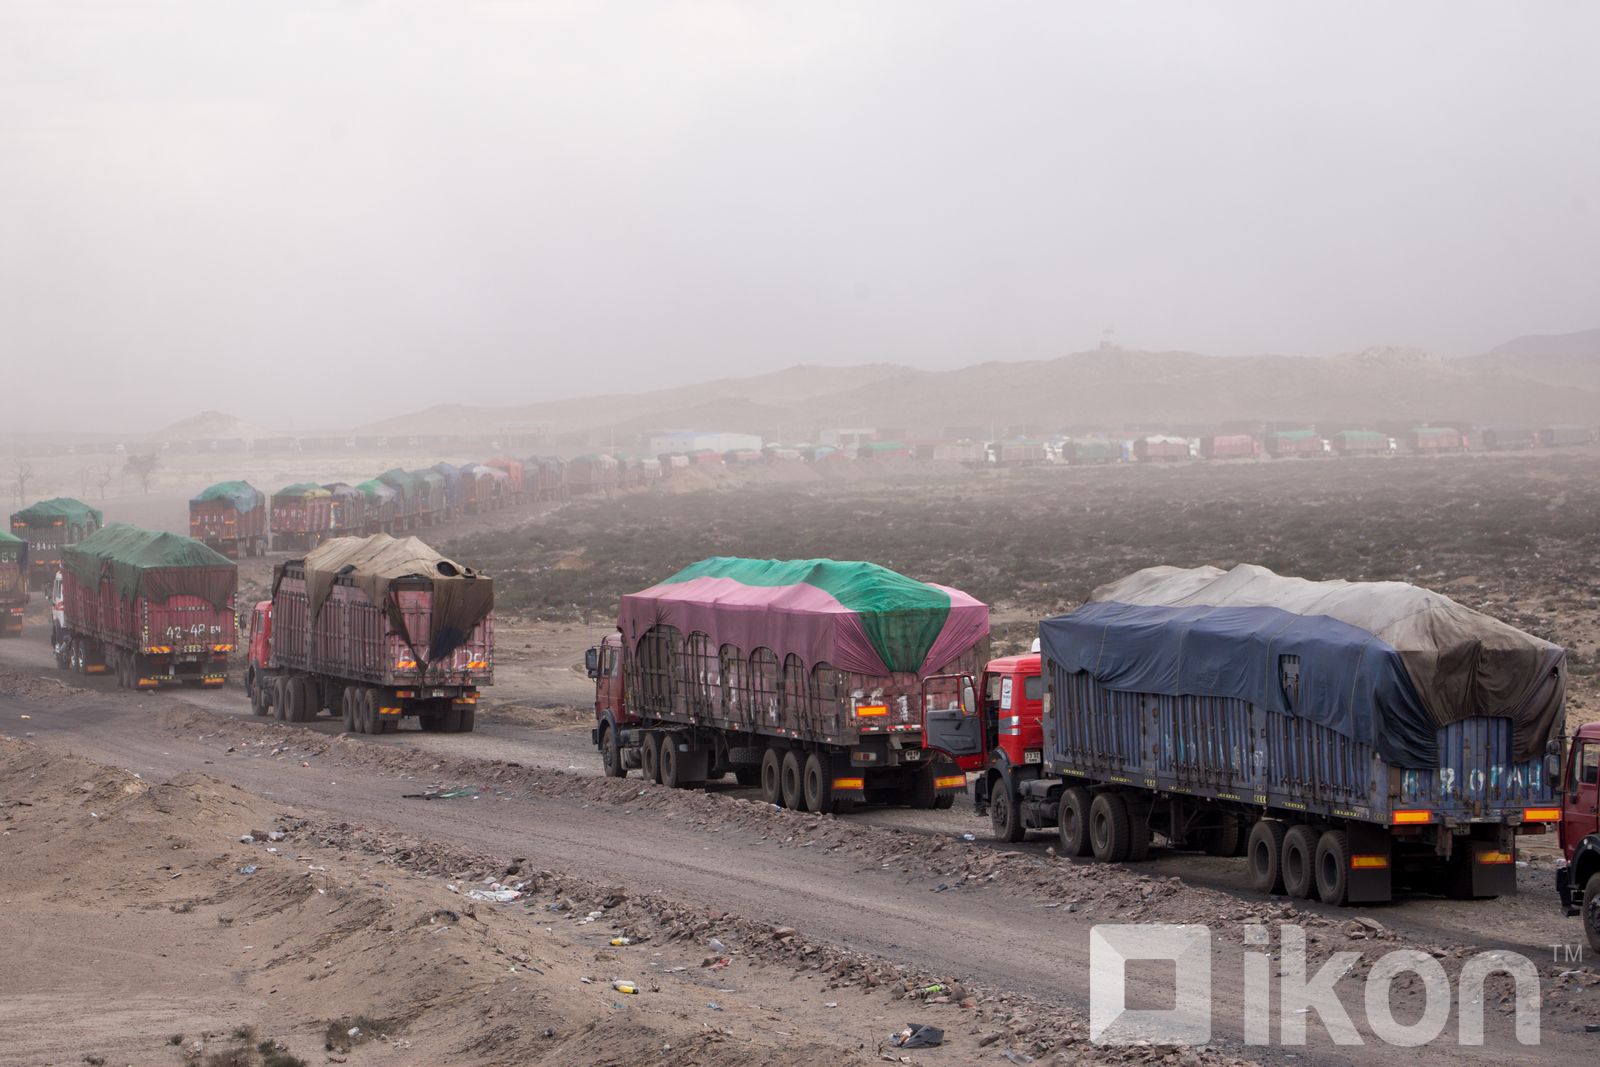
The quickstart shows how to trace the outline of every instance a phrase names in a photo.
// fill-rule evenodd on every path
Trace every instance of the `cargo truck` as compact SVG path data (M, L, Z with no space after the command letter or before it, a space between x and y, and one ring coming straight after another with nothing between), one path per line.
M1466 437L1459 431L1450 427L1417 427L1406 432L1404 438L1407 449L1412 452L1427 454L1463 451L1467 449Z
M28 588L35 590L48 590L61 566L61 550L64 546L77 543L104 526L103 512L72 498L56 498L39 502L10 516L12 534L29 543Z
M29 596L29 545L27 541L0 530L0 637L21 635L24 615Z
M333 482L321 486L330 493L330 509L329 530L330 536L349 536L364 534L366 525L366 494L356 487L344 482Z
M1313 430L1274 431L1266 436L1265 451L1274 458L1306 457L1328 455L1332 450L1331 444L1322 438Z
M1136 439L1133 443L1134 456L1138 462L1157 462L1186 460L1192 457L1189 443L1185 438L1161 435L1148 435Z
M1237 459L1256 458L1261 454L1262 448L1259 440L1251 434L1236 433L1211 435L1201 438L1200 455L1206 459Z
M209 487L189 500L190 522L190 536L232 559L262 555L266 551L270 535L267 502L265 495L245 481L225 481Z
M1580 917L1591 950L1600 955L1600 721L1581 725L1572 738L1561 779L1561 804L1559 838L1562 855L1556 874L1556 887L1565 915ZM1550 758L1559 768L1561 760L1558 749Z
M279 551L311 549L331 534L333 526L333 498L330 490L312 483L297 483L283 488L273 495L270 506L270 525L271 547Z
M775 561L719 557L696 563L655 586L621 598L617 632L587 652L586 667L596 682L594 741L607 776L619 777L638 767L646 778L672 787L693 788L732 772L741 785L759 785L764 801L823 814L864 802L947 808L966 787L965 767L980 769L985 753L973 679L988 644L988 607L959 590L923 583L872 564L826 560Z
M288 560L275 566L271 598L257 603L251 612L245 686L254 713L294 722L310 721L325 709L342 716L346 731L367 734L393 732L404 717L415 717L424 731L471 732L480 689L493 681L493 580L442 556L417 539L377 535L330 540L301 559Z
M52 641L57 667L89 674L112 673L120 687L146 689L168 684L219 686L226 683L229 657L236 645L235 593L237 582L237 564L195 539L114 522L75 545L63 549L63 563L54 583Z
M996 743L974 792L1000 839L1016 840L1029 829L1056 828L1064 853L1108 861L1143 860L1157 832L1173 847L1246 855L1254 888L1337 904L1387 901L1397 884L1466 898L1515 893L1516 836L1544 831L1559 818L1545 753L1563 718L1566 669L1563 650L1431 592L1401 583L1306 582L1243 564L1235 569L1154 567L1097 590L1079 611L1040 623L1040 653L991 662L983 678L983 710Z
M401 494L389 485L377 479L370 479L354 487L364 495L364 531L369 534L380 533L392 534L401 528Z
M1363 430L1343 430L1334 434L1330 440L1334 451L1341 456L1358 455L1376 455L1389 454L1397 451L1396 441L1385 434L1377 431Z

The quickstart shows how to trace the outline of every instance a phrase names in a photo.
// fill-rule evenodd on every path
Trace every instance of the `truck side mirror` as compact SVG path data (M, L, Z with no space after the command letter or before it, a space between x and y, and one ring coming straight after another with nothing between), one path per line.
M586 650L585 657L585 668L588 677L592 679L598 678L599 672L598 668L599 652L597 648L592 647Z
M1544 768L1546 780L1551 786L1553 790L1559 790L1562 784L1563 764L1561 757L1561 751L1562 745L1560 740L1552 740L1547 743L1544 761Z
M960 691L961 709L964 715L969 716L976 714L977 708L977 702L975 688L970 678L963 678Z

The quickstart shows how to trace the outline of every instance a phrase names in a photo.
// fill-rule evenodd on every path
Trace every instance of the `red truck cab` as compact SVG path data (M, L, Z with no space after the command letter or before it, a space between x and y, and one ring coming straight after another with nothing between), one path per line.
M250 699L253 713L264 716L270 707L270 698L264 684L270 667L272 615L272 601L268 599L257 602L252 609L249 619L247 651L247 663L244 679L245 690Z
M1591 722L1580 727L1571 741L1561 782L1562 800L1559 841L1565 863L1557 870L1557 889L1567 916L1581 916L1584 929L1592 950L1600 954L1600 722Z
M1042 728L1044 688L1041 672L1041 655L1036 652L991 660L984 669L980 689L985 736L993 740L983 772L973 791L978 811L988 809L997 839L1019 841L1028 828L1017 800L1019 783L1040 774L1043 757Z
M586 672L596 681L595 712L596 723L591 733L591 740L601 751L604 770L607 776L623 777L628 769L620 741L620 732L637 721L637 716L629 712L624 696L621 664L622 654L620 633L606 635L598 647L589 649L586 654Z

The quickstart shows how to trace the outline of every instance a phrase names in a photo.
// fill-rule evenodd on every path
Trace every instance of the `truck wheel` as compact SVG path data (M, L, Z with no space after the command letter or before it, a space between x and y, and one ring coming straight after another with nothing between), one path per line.
M1204 832L1202 848L1209 856L1228 857L1238 855L1243 836L1239 820L1231 815L1223 815L1220 827Z
M1147 809L1136 811L1129 805L1129 818L1130 842L1127 862L1144 862L1148 860L1152 841L1152 835L1148 820L1149 813Z
M459 709L459 715L458 732L470 733L474 731L475 725L475 706L469 705ZM391 722L391 730L397 730L399 725L397 718Z
M1018 800L1009 787L1004 778L997 778L992 787L989 804L992 831L992 835L996 840L1014 843L1023 839L1025 832L1021 824Z
M1600 953L1600 872L1589 877L1584 889L1584 902L1582 912L1582 923L1591 949L1596 953Z
M805 804L808 810L821 814L831 814L834 810L833 781L831 769L831 760L824 753L814 752L807 757L804 769L803 791Z
M1316 859L1319 835L1317 830L1309 825L1299 824L1288 830L1283 843L1282 862L1284 891L1290 896L1308 900L1317 892Z
M607 724L601 726L600 748L605 777L620 778L626 776L627 771L622 762L620 749L616 742L615 730L611 725Z
M1251 888L1261 893L1276 894L1283 892L1282 854L1287 830L1284 824L1275 820L1261 819L1252 828L1249 839L1248 856Z
M642 771L645 781L660 783L661 779L659 768L659 736L653 732L648 732L643 735L642 750Z
M1058 832L1062 853L1066 856L1074 858L1088 856L1092 850L1088 827L1089 810L1092 804L1092 798L1088 790L1080 785L1064 789L1058 809Z
M803 770L798 752L792 749L785 753L781 766L781 787L785 806L798 811L806 811L803 784Z
M1115 793L1102 793L1094 797L1089 810L1089 833L1093 853L1096 859L1102 862L1122 862L1127 860L1132 843L1129 814L1125 800Z
M933 763L926 763L915 772L909 789L907 802L912 809L931 810L937 806L938 792L934 784L935 772Z
M355 703L359 696L359 690L347 687L343 692L341 703L341 711L344 731L348 733L356 733L355 716Z
M287 684L287 699L284 714L285 720L292 723L299 723L305 721L306 688L303 679L297 676L291 676Z
M286 721L286 705L288 701L288 679L281 677L274 680L274 688L272 704L274 713L274 718L278 721Z
M1344 831L1330 830L1321 834L1316 847L1315 858L1315 877L1317 893L1323 903L1335 906L1343 906L1347 903L1350 859L1348 836Z
M682 755L678 749L682 739L675 733L667 733L660 737L657 760L659 771L659 779L662 785L675 789L684 788L685 784L682 777Z
M782 786L782 772L781 768L783 753L775 747L768 747L763 754L760 770L760 783L763 801L778 806L784 806Z

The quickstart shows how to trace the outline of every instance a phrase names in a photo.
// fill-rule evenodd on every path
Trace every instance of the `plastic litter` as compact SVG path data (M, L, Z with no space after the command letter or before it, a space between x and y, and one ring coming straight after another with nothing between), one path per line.
M720 955L726 953L726 946L718 938L712 937L707 943L708 948L714 953Z
M465 895L470 899L477 901L501 903L508 903L519 899L523 894L519 889L504 886L495 881L486 889L476 889L468 890Z
M258 870L258 866L254 864L250 864L238 868L238 873L242 875L252 875Z
M462 786L444 790L410 794L402 794L402 799L446 800L476 797L481 790L476 786Z
M633 942L631 938L623 936L610 938L609 944L614 947L622 947L632 945Z
M966 832L961 835L961 840L968 842L972 842L976 840L976 838L974 834L970 832Z
M634 982L620 979L612 981L613 988L618 992L631 995L639 992L637 985Z
M944 1034L942 1029L923 1024L910 1023L899 1033L889 1036L890 1045L901 1048L930 1048L942 1045Z

